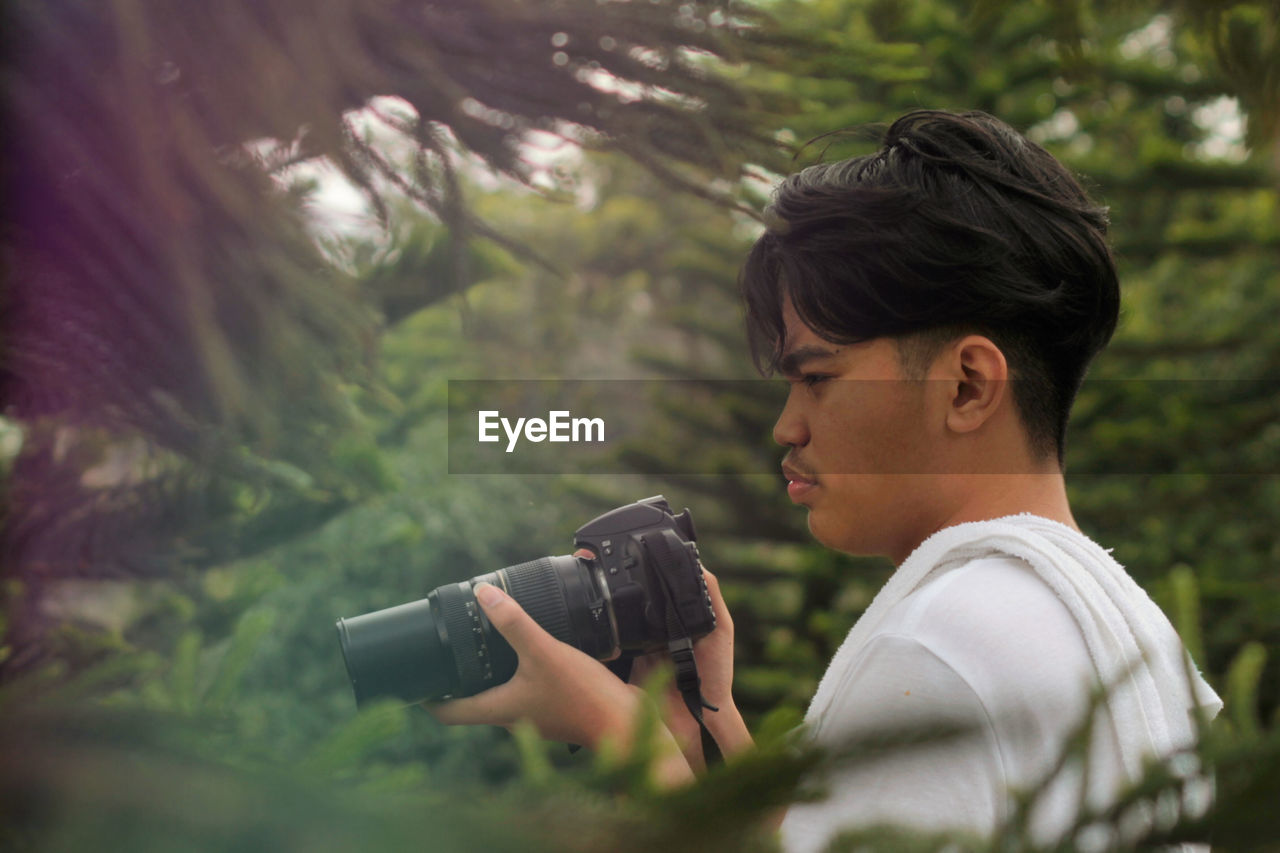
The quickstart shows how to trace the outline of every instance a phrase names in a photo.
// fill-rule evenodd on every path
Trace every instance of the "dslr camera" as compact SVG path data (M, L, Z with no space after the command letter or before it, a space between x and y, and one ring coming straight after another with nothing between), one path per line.
M715 629L715 616L699 560L694 524L688 509L674 515L665 498L659 495L614 509L581 526L574 534L575 549L589 549L594 557L546 556L434 589L424 599L337 621L339 641L358 707L389 696L408 703L470 696L511 679L517 665L516 653L485 617L472 592L477 583L487 582L504 590L549 633L603 662L625 681L635 656L666 650L676 665L678 684L687 701L709 708L700 696L691 643Z

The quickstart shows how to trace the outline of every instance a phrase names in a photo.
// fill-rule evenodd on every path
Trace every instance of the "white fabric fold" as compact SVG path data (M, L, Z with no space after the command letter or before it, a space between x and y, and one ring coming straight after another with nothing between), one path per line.
M921 543L885 584L840 646L807 711L806 721L815 735L839 689L837 673L845 673L887 612L925 582L931 573L952 564L995 553L1008 554L1024 560L1061 599L1080 628L1101 684L1111 688L1107 704L1121 745L1123 766L1132 781L1140 778L1146 757L1164 757L1195 743L1195 708L1210 719L1222 708L1222 701L1195 668L1167 617L1107 551L1076 530L1054 521L1025 513L992 520L966 523L944 528Z

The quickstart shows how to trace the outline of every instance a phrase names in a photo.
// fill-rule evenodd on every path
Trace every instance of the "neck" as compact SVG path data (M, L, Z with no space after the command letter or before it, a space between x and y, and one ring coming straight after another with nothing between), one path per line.
M947 515L937 529L970 521L987 520L1020 513L1029 513L1060 522L1079 531L1071 512L1063 475L1056 470L1052 472L996 475L982 475L975 484L970 480L969 499Z
M950 497L943 502L943 509L922 524L911 542L903 543L890 558L899 566L921 542L941 529L963 523L988 520L1024 513L1028 513L1059 522L1078 531L1079 527L1072 516L1063 475L1055 465L1042 471L1010 474L952 475L940 478L937 494Z

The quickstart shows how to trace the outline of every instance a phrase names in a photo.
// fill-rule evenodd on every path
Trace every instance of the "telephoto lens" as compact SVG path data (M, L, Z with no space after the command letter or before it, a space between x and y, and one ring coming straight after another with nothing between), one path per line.
M489 582L510 594L542 627L557 638L603 659L616 649L607 626L576 625L571 613L603 608L603 598L592 576L592 560L571 556L555 556L514 565L458 583L443 585L421 600L338 621L337 625L344 657L359 706L381 697L396 697L408 703L472 695L511 678L516 668L516 655L507 642L489 624L475 598L474 587L481 582Z
M358 707L388 697L411 703L469 696L511 679L517 664L516 653L487 620L474 595L474 586L485 581L506 591L548 633L600 660L662 649L673 639L696 639L714 628L714 617L697 554L693 524L688 510L675 516L660 495L618 508L586 524L575 533L575 546L591 551L595 557L561 556L544 557L436 588L420 600L336 621L341 648Z

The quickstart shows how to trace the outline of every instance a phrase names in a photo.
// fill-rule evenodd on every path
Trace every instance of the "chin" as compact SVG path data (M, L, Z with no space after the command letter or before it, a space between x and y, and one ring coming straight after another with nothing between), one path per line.
M808 517L808 527L811 534L819 543L834 550L852 554L862 553L858 548L858 543L849 541L858 537L850 535L851 531L847 530L840 530L838 525L831 525L822 518L820 513L810 510Z
M875 527L853 523L859 520L866 522L867 518L853 519L846 516L833 519L823 513L811 509L808 518L808 527L811 534L821 544L834 550L854 556L883 556L889 553L882 539L876 535L886 532Z

